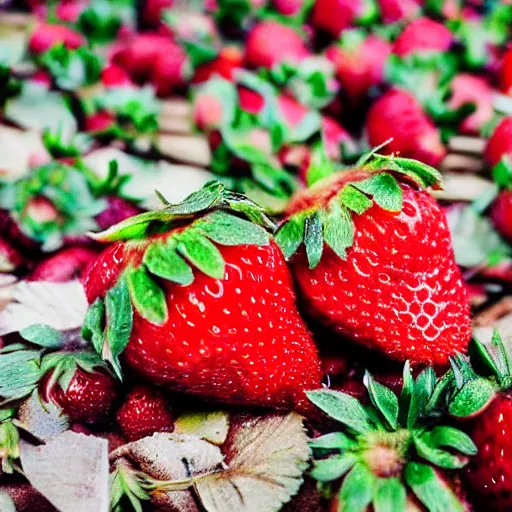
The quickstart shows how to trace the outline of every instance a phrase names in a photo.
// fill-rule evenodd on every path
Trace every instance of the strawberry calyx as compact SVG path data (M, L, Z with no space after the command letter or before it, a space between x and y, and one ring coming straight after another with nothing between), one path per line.
M8 210L13 218L19 225L24 234L41 244L43 252L50 251L60 248L66 236L77 235L97 228L94 217L103 211L107 205L104 199L95 197L90 188L87 177L78 167L74 167L57 162L53 162L32 170L28 175L22 177L15 181L7 181L0 183L0 201L3 207Z
M122 14L119 8L118 8L110 2L105 0L97 0L89 3L87 7L81 12L77 22L77 27L80 33L84 34L91 44L100 44L115 40L122 24Z
M434 188L441 188L442 176L437 170L416 160L377 154L377 149L363 156L353 168L331 176L314 184L313 188L304 193L305 198L299 196L295 202L292 200L290 208L291 215L280 225L276 234L276 240L288 260L294 256L302 245L304 245L310 270L319 264L323 254L324 242L342 259L346 259L348 249L353 245L355 232L353 215L362 215L375 204L386 211L396 213L402 210L403 193L400 184L401 180L411 183L421 189Z
M0 449L1 469L2 473L6 473L11 474L15 471L22 472L16 462L20 457L20 449L19 445L20 437L19 431L16 424L16 409L0 409Z
M512 159L509 155L504 155L497 164L493 167L492 172L492 176L494 181L499 188L500 189L512 189Z
M200 190L191 194L180 203L175 205L169 203L161 196L165 206L160 210L144 213L126 220L99 234L91 235L94 239L101 241L127 241L127 250L134 249L136 255L112 288L108 290L104 298L98 297L89 307L83 329L83 337L90 341L102 358L110 363L121 379L119 356L127 345L131 334L134 310L147 321L159 325L164 324L168 318L168 308L164 283L168 282L187 287L194 281L194 272L199 271L215 279L223 279L225 275L225 261L217 246L252 245L266 245L271 241L267 229L272 229L273 225L263 212L261 208L241 195L227 190L223 184L214 181L207 184Z
M474 337L469 347L469 357L459 354L451 359L452 370L451 377L451 384L452 388L448 411L453 416L461 418L474 417L486 410L500 392L512 388L512 355L501 339L500 333L496 329L489 344L484 344Z
M364 380L371 404L364 406L355 398L342 392L326 389L307 392L308 398L325 413L343 426L341 431L330 433L314 439L310 443L315 458L311 476L333 493L335 482L343 478L339 492L340 511L363 510L372 503L375 509L404 510L408 492L414 494L418 500L430 508L434 499L440 509L462 510L462 506L454 492L448 487L436 469L449 470L459 469L468 463L469 457L476 454L476 448L469 436L460 430L442 424L439 420L443 407L445 380L437 378L433 370L428 367L414 380L407 362L404 368L404 383L400 396L376 381L367 372Z

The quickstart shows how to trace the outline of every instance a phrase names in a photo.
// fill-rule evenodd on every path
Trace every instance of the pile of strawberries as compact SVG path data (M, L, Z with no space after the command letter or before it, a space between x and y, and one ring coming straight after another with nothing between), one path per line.
M92 510L85 500L106 491L98 511L309 511L512 511L512 349L506 333L475 331L475 324L490 325L512 313L512 50L512 3L498 0L208 0L200 3L171 0L26 0L7 4L0 17L0 511ZM63 473L84 455L76 449L52 477L62 489L56 493L30 461L30 451L66 445L68 439L105 440L105 471L73 483ZM269 450L273 437L282 444Z

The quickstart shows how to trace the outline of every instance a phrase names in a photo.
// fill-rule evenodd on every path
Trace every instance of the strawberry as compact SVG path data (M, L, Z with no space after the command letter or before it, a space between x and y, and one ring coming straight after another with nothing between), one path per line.
M450 84L451 96L448 105L453 109L457 109L466 104L471 104L475 106L475 111L464 119L460 126L460 132L471 135L478 135L481 129L492 120L494 111L492 102L493 98L493 90L484 78L466 73L457 74Z
M500 66L500 88L503 93L512 96L512 49L509 49L502 58Z
M499 163L503 156L512 156L512 116L510 116L502 119L498 125L497 125L488 141L484 154L485 159L490 166L493 167Z
M143 3L142 14L142 20L145 25L150 28L155 28L159 25L161 21L162 15L165 11L173 6L175 0L148 0Z
M348 30L343 33L339 43L328 48L326 55L334 64L336 71L336 75L342 87L350 100L355 101L359 100L366 95L371 87L380 84L383 79L384 65L391 51L390 43L376 35L367 35L357 30Z
M263 228L230 214L229 205L253 219L267 224L259 208L240 196L227 191L218 182L212 182L177 205L168 206L158 212L145 213L122 223L99 236L100 240L119 241L105 250L89 273L84 286L90 305L85 325L88 337L105 340L102 353L118 371L119 347L125 347L123 361L153 382L181 391L228 403L265 406L285 409L305 406L304 390L317 387L320 381L320 367L314 343L296 308L291 278L283 256L275 242L270 239ZM106 339L95 317L105 313L108 333ZM151 223L156 222L161 233L152 235ZM195 212L196 220L189 220Z
M164 51L158 52L152 65L152 70L150 79L158 96L163 97L169 96L174 91L185 86L191 74L190 64L186 54L178 44L168 44Z
M416 0L378 0L379 9L382 20L386 24L393 23L404 20L409 20L414 18L421 12L420 1Z
M425 17L421 17L409 23L394 43L393 53L401 57L413 54L435 52L444 52L448 51L454 40L452 33L443 24Z
M40 262L28 277L28 280L35 281L62 282L83 277L87 269L98 256L98 251L87 247L68 247Z
M22 257L19 253L8 241L1 237L0 238L0 272L12 272L22 265L23 261Z
M52 85L52 78L50 74L45 70L39 69L30 77L30 80L45 87L49 89Z
M84 126L85 131L90 132L102 132L107 130L115 125L116 117L115 115L109 112L105 111L100 111L86 116Z
M296 194L287 207L288 215L278 230L276 238L290 264L307 311L324 325L358 343L377 350L391 358L401 361L410 360L412 364L426 364L446 365L449 356L465 350L471 336L469 304L457 265L454 260L450 234L444 214L430 194L420 189L429 186L439 187L441 175L434 169L414 160L378 155L350 170L330 176L310 189ZM389 173L397 173L398 179Z
M113 377L104 371L101 361L95 354L88 352L57 352L44 356L42 370L46 373L39 385L39 391L42 398L47 402L51 401L63 409L64 413L69 416L71 421L79 423L97 423L106 419L109 413L116 394L115 383Z
M511 241L512 241L512 189L505 189L500 192L491 205L490 216L494 225L501 235Z
M142 210L132 203L120 197L114 195L106 198L107 202L107 206L100 214L95 217L96 222L100 230L104 230L130 217L140 214Z
M339 37L342 31L354 24L368 24L375 20L378 14L377 7L374 0L318 0L314 3L311 20L314 27L322 30L334 37Z
M285 16L293 16L299 14L303 8L305 4L307 4L306 0L271 0L271 4L272 3L276 11Z
M301 36L292 28L283 24L273 21L265 21L257 23L250 32L246 41L245 62L248 67L258 67L271 68L276 65L284 62L293 63L297 63L309 56L311 54ZM275 50L279 47L279 51Z
M57 25L42 23L38 23L35 28L30 37L29 44L29 51L35 54L39 55L45 52L53 46L60 43L64 44L67 49L75 49L85 45L86 43L85 39L81 34L66 26L62 25Z
M340 430L313 439L310 444L315 458L311 474L334 499L329 510L341 512L375 510L403 511L408 510L468 510L464 497L460 495L455 471L467 465L476 448L470 437L462 431L447 425L436 409L443 403L435 393L437 381L434 371L429 367L415 379L406 364L401 393L396 393L376 380L367 372L363 381L367 390L365 404L345 392L323 389L306 392L309 399L340 426Z
M157 391L147 386L140 385L133 388L129 393L126 399L117 412L116 420L124 436L130 441L134 441L145 437L150 436L156 432L172 432L174 429L174 419L172 415L167 401L163 395Z
M512 355L508 347L504 345L499 333L495 331L491 341L486 346L475 338L472 342L470 360L460 357L453 361L454 387L449 403L449 412L455 417L464 421L478 450L477 454L468 466L464 474L467 486L473 496L477 510L485 507L498 512L510 510L512 506L512 476L510 435L508 431L512 420L512 400L510 392L510 385L512 381Z
M228 80L233 80L235 70L242 67L244 58L241 50L237 46L232 45L223 47L218 56L214 60L204 63L196 68L192 79L192 83L199 83L204 82L217 75L227 79Z
M372 106L367 115L365 127L369 143L373 146L378 146L393 138L383 149L387 153L398 153L402 156L417 159L431 165L435 166L439 164L446 154L446 149L442 143L439 131L423 111L418 101L408 92L398 89L392 89L379 98Z
M110 87L131 86L133 85L128 74L124 69L119 66L114 64L110 64L103 68L101 75L101 80L102 84L106 87Z

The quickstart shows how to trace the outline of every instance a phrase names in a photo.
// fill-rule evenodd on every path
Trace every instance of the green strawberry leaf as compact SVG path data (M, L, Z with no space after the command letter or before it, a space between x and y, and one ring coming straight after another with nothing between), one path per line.
M204 217L200 222L195 224L205 235L213 241L221 245L241 245L245 244L258 245L267 245L269 242L269 236L266 230L258 225L230 214L223 211L215 211Z
M310 475L312 478L320 482L327 482L336 480L346 474L358 461L358 456L353 453L345 453L347 454L338 455L325 459L315 461L312 469Z
M375 202L382 208L388 211L396 212L402 210L403 193L398 181L391 175L387 173L383 173L374 175L367 179L360 182L353 183L353 186L363 192L372 196Z
M448 510L455 512L463 512L464 508L453 492L449 488L440 478L430 466L421 463L409 462L405 469L405 481L417 497L430 512L444 512Z
M19 333L22 338L32 343L44 348L59 348L62 346L63 336L61 332L47 325L41 324L36 324L21 330Z
M429 445L436 447L444 447L456 450L466 455L477 455L477 448L471 438L465 433L460 430L450 426L446 426L438 425L429 432Z
M225 262L218 248L196 229L190 228L176 235L177 247L178 252L183 256L198 269L205 274L216 279L223 279L225 272Z
M184 286L190 285L194 279L193 271L189 264L182 258L178 254L176 250L176 242L170 237L166 242L158 241L153 242L146 250L143 258L143 262L149 271L154 275Z
M126 274L126 278L131 299L135 308L141 316L153 324L162 325L168 320L168 312L165 293L162 289L148 274L144 266L129 269Z
M322 212L324 231L324 236L325 242L342 260L348 256L346 250L353 245L355 230L354 224L350 213L344 208L339 205L336 201L332 201L327 210Z
M309 444L313 450L347 450L355 446L354 440L350 438L345 434L341 432L334 432L312 439Z
M375 489L376 478L371 472L369 468L363 463L359 462L353 468L343 481L339 494L339 512L365 512L368 506L373 500Z
M275 240L280 247L286 259L289 260L297 251L303 242L305 229L305 217L299 214L292 216L284 223L280 226L275 236Z
M8 401L15 400L28 396L37 386L42 375L40 366L41 360L41 351L35 350L27 350L25 346L20 344L9 345L0 350L0 395L3 399L3 403Z
M323 227L320 211L315 211L306 217L305 222L304 239L309 268L314 269L319 263L322 257L324 240L323 237Z
M373 502L373 507L375 512L396 512L406 510L406 490L400 479L393 477L388 478L382 478L377 481L377 486Z
M417 452L420 457L437 466L442 468L453 469L459 469L467 465L468 461L467 457L460 455L455 455L444 450L434 447L429 444L430 440L430 436L428 432L420 436L414 436L413 439Z
M324 389L305 392L308 399L315 405L330 417L345 425L356 433L364 434L372 430L372 423L370 417L365 409L358 400L351 396L341 392Z
M106 342L103 347L103 359L110 362L119 378L121 378L121 371L119 363L119 356L125 349L129 341L131 334L133 322L133 310L127 283L126 278L122 277L106 294L105 300L106 318Z
M374 380L370 373L366 372L364 380L364 383L367 388L372 404L383 417L388 425L392 430L396 430L398 417L399 405L397 396L387 387Z
M105 339L105 305L103 300L98 297L89 307L87 311L82 330L82 335L85 340L90 341L97 353L101 354Z
M496 395L498 388L496 384L486 379L481 378L468 381L453 398L450 403L448 411L452 416L459 417L465 417L472 416L483 410L489 405Z

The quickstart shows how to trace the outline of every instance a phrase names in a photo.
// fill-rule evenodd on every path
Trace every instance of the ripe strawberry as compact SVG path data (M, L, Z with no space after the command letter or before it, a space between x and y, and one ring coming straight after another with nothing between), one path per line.
M512 241L512 189L503 189L498 195L491 205L490 214L491 219L494 225L501 235Z
M393 53L401 57L413 54L435 52L444 52L448 51L454 40L453 35L450 30L441 23L435 21L425 17L421 17L411 22L406 27L394 43Z
M338 37L343 30L355 24L367 24L373 21L377 17L378 13L377 7L374 0L317 0L314 4L311 20L314 27L322 30L334 37Z
M96 222L100 230L104 230L126 219L139 214L142 210L132 203L120 197L114 195L106 198L107 202L107 206L100 214L95 217Z
M106 419L109 413L116 394L114 378L102 370L103 365L97 356L89 352L57 352L47 355L43 360L43 371L47 372L39 385L39 393L46 402L53 402L62 408L65 414L69 416L72 422L85 423L97 423Z
M148 0L143 3L142 16L142 20L145 25L150 28L155 28L159 25L161 21L162 15L165 11L173 6L175 0Z
M284 259L278 247L260 226L248 222L225 211L231 206L266 224L259 207L225 190L221 184L212 182L177 205L149 214L160 227L160 234L150 235L147 212L124 222L99 236L99 240L120 241L105 250L90 272L84 287L91 306L89 318L102 308L103 296L108 305L106 323L111 333L124 326L119 333L127 344L122 357L128 365L154 382L181 391L228 403L288 408L305 405L303 390L317 387L320 381L320 367L314 343L296 308L292 282ZM102 351L115 366L119 353L112 346ZM198 220L189 221L195 211ZM139 239L135 242L129 240L133 236ZM216 204L220 209L212 211Z
M377 146L393 138L383 149L386 153L398 153L404 157L417 159L430 165L437 166L445 156L446 150L442 143L439 131L423 111L419 103L411 93L397 89L392 89L378 99L369 110L366 121L365 128L370 145Z
M392 23L404 20L409 20L414 18L421 12L420 1L416 0L378 0L379 9L382 20L385 24Z
M488 141L485 151L484 156L489 165L493 167L499 163L503 156L512 156L512 116L509 116L502 119L495 129Z
M119 66L115 64L110 64L103 69L101 75L101 80L102 84L106 87L114 87L131 86L133 85L128 74L124 69Z
M509 427L512 423L512 397L510 393L510 387L512 375L512 356L508 347L504 345L499 334L496 330L489 345L484 345L475 338L472 343L470 362L460 357L453 362L454 374L459 377L453 382L456 388L451 397L448 411L454 416L465 420L478 452L467 468L464 475L467 485L478 507L474 510L486 507L497 512L507 512L512 506L512 480L511 449Z
M39 263L27 279L33 281L63 282L74 279L84 277L88 268L98 256L98 251L87 247L67 247Z
M512 49L509 49L505 54L501 61L500 68L500 88L503 93L512 96Z
M51 87L52 83L52 77L46 70L38 69L30 78L31 81L44 86L49 89Z
M447 105L456 110L466 104L471 104L475 106L475 111L463 120L460 126L460 132L471 135L478 135L483 127L492 120L494 111L493 108L493 90L484 78L466 73L460 73L451 81L451 97Z
M199 83L204 82L217 75L227 79L228 80L233 80L235 70L242 67L244 58L241 50L237 46L232 45L222 48L217 58L209 62L203 64L196 68L192 79L192 83Z
M186 85L191 73L190 63L185 52L177 43L167 45L164 51L156 53L154 62L152 63L151 82L155 89L156 94L161 97L167 97L177 89L182 88Z
M368 372L363 380L367 389L366 398L363 402L344 392L323 389L307 392L309 399L321 410L341 426L341 430L313 439L310 444L315 458L311 474L331 495L336 492L329 510L342 512L374 510L410 511L415 510L469 510L463 496L459 496L455 470L464 467L476 452L476 447L467 434L443 423L443 419L435 409L441 401L434 394L436 375L430 367L414 379L406 364L402 393L397 393L376 381Z
M86 116L84 126L85 131L90 132L101 132L109 129L115 124L116 120L116 116L110 112L104 111L100 111Z
M420 189L429 186L439 187L440 174L429 166L407 159L377 155L375 159L348 171L331 176L293 197L287 209L288 216L275 236L286 257L291 260L291 267L306 308L321 323L358 343L377 350L396 360L441 365L447 364L449 356L465 350L471 336L469 304L457 265L454 260L450 234L444 214L430 194ZM388 172L398 173L405 181L399 181Z
M85 45L87 40L79 33L68 27L63 25L55 25L43 23L38 23L35 29L32 33L29 42L29 51L38 55L43 53L53 46L60 43L64 44L68 49L75 49Z
M276 10L276 11L285 16L293 16L299 14L307 0L271 0L271 2Z
M246 65L250 67L258 67L271 68L275 65L285 62L292 63L297 63L311 55L300 35L292 28L283 24L273 21L264 21L256 24L249 34L246 42L245 61Z
M145 437L150 436L156 432L172 432L174 429L174 419L171 413L168 402L163 395L154 389L144 385L140 385L133 388L128 395L126 399L117 412L116 420L124 436L130 441L134 441Z
M366 95L371 87L380 84L383 78L384 65L391 51L390 43L376 35L367 36L363 33L353 29L344 33L339 43L332 46L327 50L326 55L334 63L337 78L350 100L355 101L359 100Z

